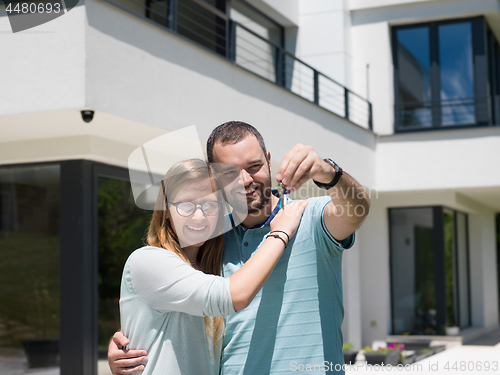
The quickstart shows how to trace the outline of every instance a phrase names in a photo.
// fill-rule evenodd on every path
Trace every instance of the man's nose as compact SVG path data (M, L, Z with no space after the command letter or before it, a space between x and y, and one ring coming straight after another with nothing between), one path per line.
M242 181L244 186L247 186L253 182L253 179L251 175L244 169L241 170Z

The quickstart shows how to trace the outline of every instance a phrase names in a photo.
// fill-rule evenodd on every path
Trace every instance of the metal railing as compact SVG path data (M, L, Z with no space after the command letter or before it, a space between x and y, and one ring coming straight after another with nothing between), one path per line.
M294 56L269 40L241 24L232 20L224 13L202 0L104 0L141 17L145 18L214 52L243 68L265 79L274 83L315 104L364 128L373 130L371 103Z
M457 98L442 100L419 102L407 102L395 105L396 121L396 130L414 130L420 128L433 128L454 127L484 125L492 125L495 121L498 122L499 113L500 109L498 96L494 97L479 97Z

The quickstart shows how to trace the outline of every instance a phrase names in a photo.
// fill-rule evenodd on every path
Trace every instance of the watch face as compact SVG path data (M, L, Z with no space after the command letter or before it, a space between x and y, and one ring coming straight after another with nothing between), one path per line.
M340 179L343 173L342 169L332 160L328 158L324 159L323 160L332 166L336 172L334 179L329 183L327 184L323 183L313 180L313 181L319 188L323 189L328 190L334 187Z

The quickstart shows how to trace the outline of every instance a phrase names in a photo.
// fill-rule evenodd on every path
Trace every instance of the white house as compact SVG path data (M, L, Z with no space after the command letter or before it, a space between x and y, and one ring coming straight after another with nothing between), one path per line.
M60 346L60 360L51 363L47 353L30 365L60 367L61 374L98 374L97 364L117 326L119 282L124 260L141 242L149 213L134 206L127 168L127 158L134 149L163 134L195 125L203 143L215 126L230 120L241 120L256 126L265 138L274 169L294 143L311 144L321 156L332 158L371 191L371 213L358 231L356 245L344 254L344 339L359 348L392 335L441 337L447 325L459 325L464 343L499 328L499 292L498 215L500 203L500 0L65 0L65 14L41 25L13 33L10 18L17 2L0 3L0 47L3 72L0 93L0 364L14 374L28 366L24 348L43 338L44 348ZM306 195L319 193L309 186Z

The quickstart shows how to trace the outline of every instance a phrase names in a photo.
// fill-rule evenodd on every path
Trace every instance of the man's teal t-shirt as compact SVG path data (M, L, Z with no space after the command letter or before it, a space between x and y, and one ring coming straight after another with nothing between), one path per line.
M343 342L341 328L344 313L343 306L341 265L343 249L351 247L354 241L354 234L344 241L342 246L327 231L323 222L323 211L330 201L329 197L311 198L305 210L297 232L291 239L268 281L247 308L235 314L226 317L226 327L221 360L221 375L247 375L303 373L316 374L345 373L340 369L344 363L342 349ZM258 228L246 229L237 227L226 234L223 264L223 276L228 277L241 267L265 239L270 230L270 225L266 224Z

